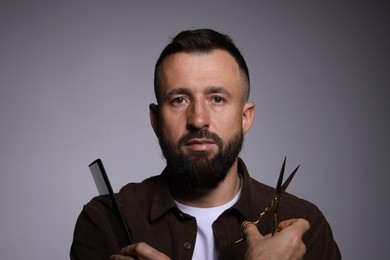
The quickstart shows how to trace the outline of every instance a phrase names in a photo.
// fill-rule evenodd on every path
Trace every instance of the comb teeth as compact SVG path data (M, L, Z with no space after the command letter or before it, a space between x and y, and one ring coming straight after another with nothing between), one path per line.
M122 214L120 209L117 203L116 198L105 170L102 162L99 158L89 165L89 167L96 185L99 193L100 195L104 195L109 194L111 198L112 203L117 216L119 219L123 230L126 236L129 243L131 244L133 243L131 235Z
M104 195L109 194L109 192L103 176L103 174L99 166L99 164L97 160L90 164L89 166L92 176L98 191L99 195Z

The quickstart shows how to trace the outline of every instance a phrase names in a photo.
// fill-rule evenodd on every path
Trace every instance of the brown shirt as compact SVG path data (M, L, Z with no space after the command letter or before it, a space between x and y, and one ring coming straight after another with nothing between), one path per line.
M180 211L177 207L171 195L164 171L161 175L149 178L140 183L131 183L123 187L116 196L120 208L133 238L134 242L145 242L174 259L182 260L191 259L195 243L197 227L195 218ZM125 235L114 212L109 196L98 196L85 205L76 223L73 242L70 254L71 259L107 259L127 244ZM246 248L245 242L235 243L235 241L241 238L240 225L245 220L255 221L261 212L270 202L274 194L274 189L258 182L250 177L243 162L239 159L239 171L243 177L243 184L241 196L235 205L220 215L213 225L216 242L221 259L244 259ZM324 216L315 205L287 193L281 198L278 214L278 221L293 218L306 218L310 223L311 228L305 234L303 239L307 249L305 259L327 260L341 259L339 250L333 238L331 229ZM269 233L273 220L271 214L266 214L259 224L259 229L262 234Z

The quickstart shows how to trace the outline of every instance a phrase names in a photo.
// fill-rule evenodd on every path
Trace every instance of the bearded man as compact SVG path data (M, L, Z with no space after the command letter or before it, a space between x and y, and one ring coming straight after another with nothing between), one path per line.
M149 105L151 122L167 164L162 174L147 179L141 183L131 183L123 187L116 197L135 244L128 245L108 196L100 196L85 205L76 224L71 252L71 259L159 259L303 259L341 259L340 254L327 221L315 205L286 193L280 204L278 215L278 231L274 236L270 235L271 216L257 226L246 221L258 219L259 211L267 206L274 193L274 189L258 182L250 177L244 163L239 157L245 135L251 127L254 118L255 104L248 101L250 89L249 73L245 60L229 36L209 29L182 31L164 48L155 66L154 85L157 104ZM244 234L244 242L236 242Z

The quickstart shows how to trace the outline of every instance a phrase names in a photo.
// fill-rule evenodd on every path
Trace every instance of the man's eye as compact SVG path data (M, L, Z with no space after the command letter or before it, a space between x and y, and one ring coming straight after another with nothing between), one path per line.
M176 97L178 98L174 98L172 101L172 103L180 104L184 102L186 100L182 97Z
M216 103L223 103L224 101L224 99L220 97L216 96L217 97L213 97L213 101Z

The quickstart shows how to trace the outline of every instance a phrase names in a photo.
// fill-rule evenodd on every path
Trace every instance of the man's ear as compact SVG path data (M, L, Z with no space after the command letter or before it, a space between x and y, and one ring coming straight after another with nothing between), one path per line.
M254 120L255 112L255 104L252 102L246 102L243 107L242 124L243 133L245 134L248 132L251 127Z
M150 119L151 125L157 137L159 137L159 129L158 131L159 125L159 108L157 104L153 104L153 103L149 105L149 109Z

